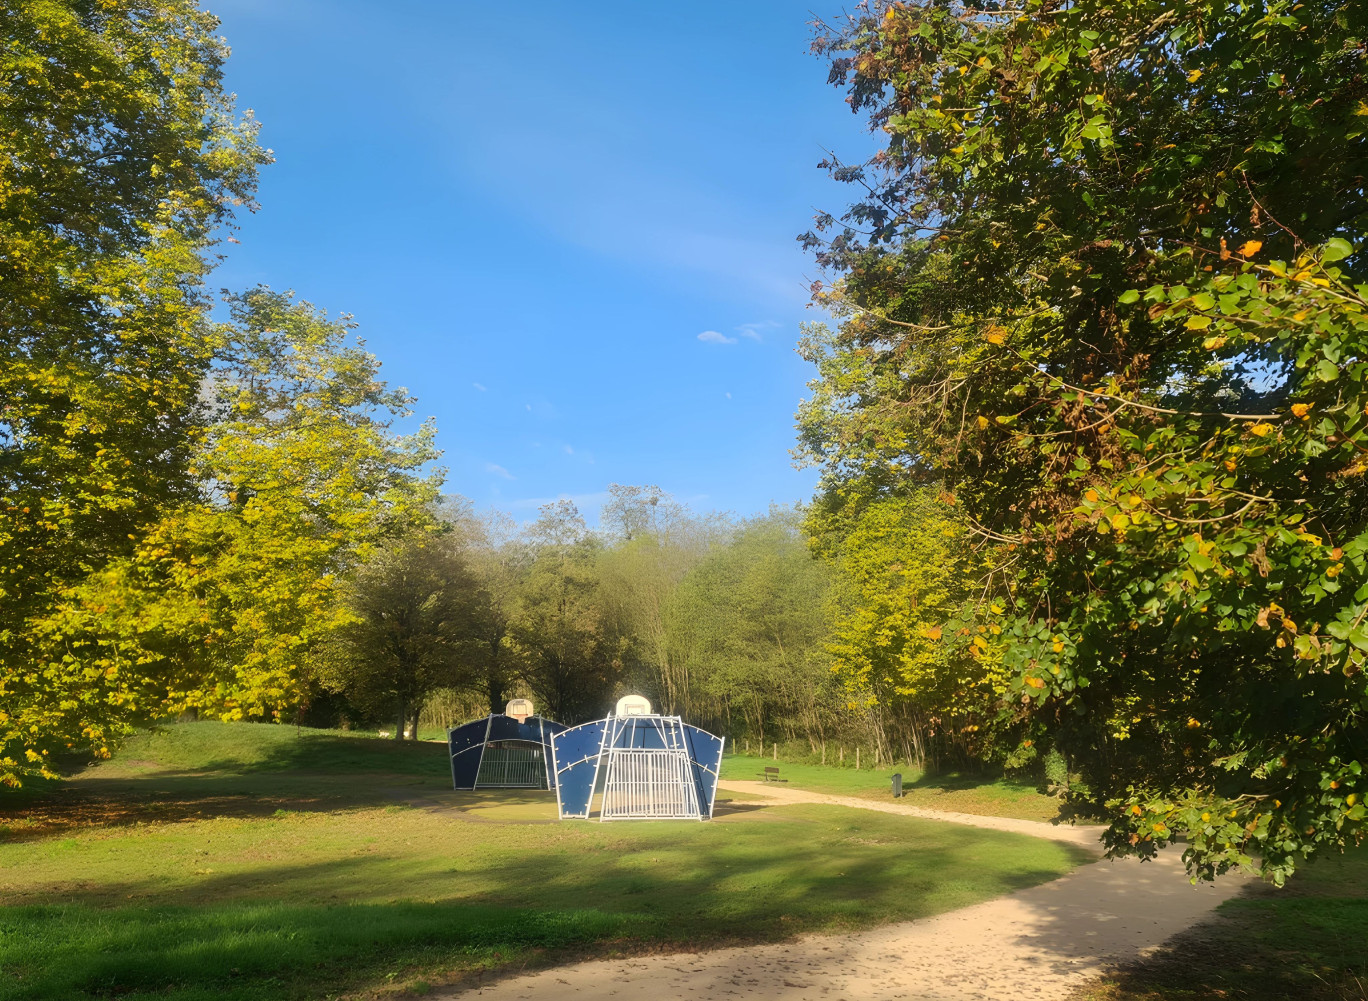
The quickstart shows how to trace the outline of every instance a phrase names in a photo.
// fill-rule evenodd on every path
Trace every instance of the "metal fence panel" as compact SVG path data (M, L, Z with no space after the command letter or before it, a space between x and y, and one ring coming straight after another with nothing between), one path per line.
M491 745L486 747L481 759L476 783L477 787L527 788L539 789L546 788L546 772L544 755L540 746L505 746Z

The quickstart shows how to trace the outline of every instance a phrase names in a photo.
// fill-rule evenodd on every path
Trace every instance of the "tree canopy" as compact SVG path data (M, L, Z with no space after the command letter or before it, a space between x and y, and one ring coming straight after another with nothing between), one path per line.
M816 38L836 83L888 142L868 165L826 164L861 193L842 219L821 215L808 239L833 279L816 292L840 326L811 328L803 348L820 372L800 417L805 454L825 468L825 491L879 493L938 481L994 565L971 621L948 620L944 643L964 650L985 641L1012 673L1004 711L1018 759L1054 746L1083 772L1075 805L1111 815L1112 851L1146 854L1183 836L1194 873L1208 876L1242 864L1281 880L1303 855L1362 837L1368 547L1368 328L1362 272L1368 83L1361 4L1102 4L1032 0L1017 7L937 2L874 4Z
M250 116L238 116L221 82L226 46L215 34L216 20L186 0L93 3L40 0L0 8L0 78L0 356L0 750L0 779L12 782L21 770L44 770L48 754L69 744L102 743L105 721L127 694L124 683L47 638L76 601L73 589L131 553L163 510L195 494L189 465L196 446L200 388L213 352L204 331L202 287L213 231L240 207L252 208L257 168L268 161Z

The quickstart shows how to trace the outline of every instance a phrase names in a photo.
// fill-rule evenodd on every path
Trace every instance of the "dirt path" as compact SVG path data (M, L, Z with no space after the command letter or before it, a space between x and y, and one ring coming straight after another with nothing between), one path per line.
M917 1001L1048 1001L1064 998L1112 962L1137 958L1200 920L1220 902L1237 893L1243 881L1229 877L1214 886L1190 886L1176 850L1151 863L1098 861L1052 882L949 913L842 936L812 935L782 943L687 954L584 963L511 979L462 995L495 1001L605 1001L732 998L761 1001L870 1001L881 998ZM723 789L764 794L782 802L813 802L907 814L1095 846L1099 828L1061 827L1028 821L937 812L898 804L769 787L759 783L724 782Z
M785 803L817 803L856 808L1016 833L1074 844L1101 851L1098 841L1103 828L1099 826L1079 825L1057 825L1035 821L943 811L911 806L891 799L879 800L826 794L770 783L747 781L721 781L718 786L721 790L760 795Z

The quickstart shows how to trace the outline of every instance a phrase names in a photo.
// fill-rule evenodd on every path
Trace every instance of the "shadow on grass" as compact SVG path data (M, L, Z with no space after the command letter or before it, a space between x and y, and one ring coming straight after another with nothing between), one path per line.
M0 794L0 840L27 840L92 826L119 826L216 818L250 818L268 816L278 811L325 811L376 807L403 803L424 793L450 791L449 761L444 745L419 742L394 742L315 731L292 736L291 728L239 725L248 737L269 735L269 739L252 747L250 756L202 758L176 747L165 751L170 763L136 757L155 749L161 737L173 742L181 736L175 726L141 739L130 748L132 754L89 766L61 782L44 782Z
M1036 783L1009 779L1001 772L981 772L947 771L933 774L929 773L919 776L916 780L904 783L908 789L949 792L978 790L986 786L998 786L1024 793L1038 791Z

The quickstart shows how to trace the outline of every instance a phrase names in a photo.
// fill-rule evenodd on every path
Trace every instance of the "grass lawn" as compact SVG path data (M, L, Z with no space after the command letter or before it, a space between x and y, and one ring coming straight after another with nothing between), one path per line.
M1041 821L1053 820L1057 815L1059 801L1038 791L1034 783L966 773L947 773L919 776L904 770L904 804L931 809ZM728 755L723 762L722 779L758 781L765 766L779 767L781 776L792 786L826 793L866 798L887 799L891 797L891 768L861 769L786 762L758 756Z
M1242 1001L1361 1001L1368 996L1368 845L1341 856L1328 856L1299 870L1282 890L1261 885L1219 907L1215 919L1185 934L1165 950L1110 977L1101 984L1081 993L1077 1001L1193 1001L1211 998L1227 998Z
M263 725L200 723L179 725L131 741L115 759L85 770L58 788L0 795L0 1000L108 998L169 1000L359 997L401 988L420 994L431 986L582 956L777 939L804 931L849 929L933 914L1054 878L1087 859L1083 852L1049 841L836 807L760 805L742 796L719 804L716 822L557 823L553 794L513 792L453 793L443 746Z

